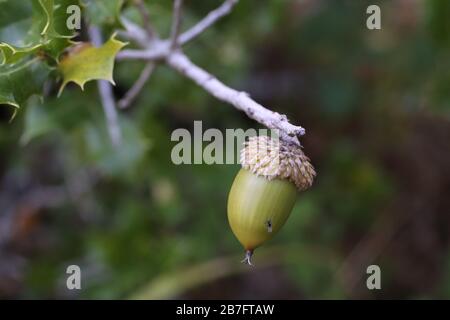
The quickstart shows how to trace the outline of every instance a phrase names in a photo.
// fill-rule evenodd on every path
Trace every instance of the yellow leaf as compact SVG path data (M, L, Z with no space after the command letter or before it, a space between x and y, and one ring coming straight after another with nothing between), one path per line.
M114 85L113 76L113 70L115 57L118 52L127 44L115 39L115 34L109 40L100 47L95 47L89 43L81 43L76 46L69 52L67 56L62 59L58 67L63 76L63 81L58 95L60 95L66 85L71 81L78 84L83 90L85 82L92 80L98 80L100 79L109 81Z

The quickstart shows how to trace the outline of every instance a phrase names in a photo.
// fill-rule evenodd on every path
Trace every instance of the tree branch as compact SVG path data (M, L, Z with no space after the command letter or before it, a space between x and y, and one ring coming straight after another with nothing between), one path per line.
M175 0L174 7L174 17L171 38L167 40L154 39L145 45L141 45L144 50L123 50L117 56L117 60L138 59L152 61L162 61L186 77L190 79L219 100L229 103L239 110L244 112L251 118L270 129L276 129L280 130L280 137L284 140L294 144L300 146L299 137L305 134L305 130L300 126L296 126L290 123L286 116L270 110L264 107L250 98L249 94L230 88L215 77L196 65L185 55L179 49L174 50L173 43L181 45L193 39L213 24L219 19L230 12L233 6L237 4L238 0L227 0L218 8L212 11L202 20L189 30L179 35L177 40L177 34L181 18L181 0Z
M143 1L144 0L135 0L135 3L141 15L142 19L143 25L149 37L152 38L156 37L156 33L153 27L150 22L150 16L148 11Z
M150 61L161 60L165 58L170 52L170 42L166 40L155 40L146 44L146 49L141 50L137 49L133 49L123 50L118 53L116 57L117 61L128 60L146 60Z
M195 38L203 32L221 18L226 15L230 13L233 8L238 2L240 0L225 0L221 6L216 9L212 11L204 18L199 22L191 28L185 32L181 34L178 41L181 46L188 42Z
M133 39L145 49L143 50L136 50L130 49L121 51L117 56L118 60L140 59L143 60L156 60L161 59L168 55L171 48L174 48L173 44L167 44L167 41L163 41L159 40L155 41L146 41L145 36L143 40L143 30L126 19L122 18L124 24L127 31L126 33L120 33L128 39ZM230 13L239 0L225 0L221 6L207 14L208 15L195 25L185 32L179 35L177 43L181 46L194 39L221 18ZM174 39L173 35L170 39Z
M122 36L128 40L133 40L138 44L143 47L146 47L148 43L152 40L149 36L145 31L144 29L127 19L123 17L121 17L121 21L124 27L125 27L125 31L121 30L118 31L118 35Z
M118 103L118 106L122 109L129 107L134 101L137 97L145 85L145 84L151 76L155 68L155 63L153 62L149 62L145 67L141 73L138 79L134 84L132 87Z
M210 74L196 65L185 55L179 51L170 54L166 60L167 64L185 76L189 78L209 93L218 99L232 105L236 108L244 112L251 118L262 124L270 129L279 129L281 137L287 141L300 146L298 136L304 135L305 131L301 126L295 126L289 123L287 117L276 112L267 109L250 98L246 92L239 92L227 86Z
M114 146L118 146L121 144L122 138L121 130L119 125L115 102L111 84L107 81L103 80L98 80L97 82L102 105L105 115L107 122L108 131L112 142ZM94 45L100 46L102 43L102 38L100 30L96 26L91 26L88 31L89 31L89 35Z

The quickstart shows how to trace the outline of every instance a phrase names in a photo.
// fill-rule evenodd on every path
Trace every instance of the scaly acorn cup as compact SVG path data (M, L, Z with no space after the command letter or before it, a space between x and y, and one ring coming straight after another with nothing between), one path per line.
M298 191L303 191L311 186L316 173L308 158L299 147L267 136L250 137L245 144L240 156L242 168L236 176L231 188L228 199L228 220L233 232L245 249L245 258L242 262L251 265L251 259L254 249L273 237L281 228L289 216L296 201Z

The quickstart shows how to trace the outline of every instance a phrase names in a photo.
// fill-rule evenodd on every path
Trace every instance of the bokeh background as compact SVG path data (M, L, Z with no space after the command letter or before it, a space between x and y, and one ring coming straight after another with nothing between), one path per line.
M48 84L45 100L31 99L12 123L8 123L10 112L0 107L0 298L136 298L153 299L184 298L325 299L450 298L450 0L339 1L307 0L241 1L230 14L185 48L191 59L229 85L249 92L254 99L274 110L287 114L291 121L306 128L307 134L301 140L319 175L311 189L301 194L285 227L274 239L255 252L253 269L240 264L243 252L228 225L226 213L227 194L240 165L173 165L170 159L172 130L179 128L193 129L193 120L202 120L204 128L259 128L257 124L235 109L214 99L200 88L164 65L159 66L134 105L119 114L125 142L119 149L111 146L95 82L87 84L84 92L72 85L57 99L58 82ZM144 66L142 62L123 62L115 64L115 94L118 99L130 88ZM170 34L172 1L146 1L152 21L163 36ZM185 1L184 29L195 23L222 1L190 1ZM366 27L367 5L378 4L382 10L382 30L369 31ZM66 268L75 263L82 269L82 290L66 290ZM372 264L380 265L382 290L366 289L366 267ZM116 25L107 11L88 13L100 21L106 38ZM124 7L124 14L138 22L138 11L131 5Z

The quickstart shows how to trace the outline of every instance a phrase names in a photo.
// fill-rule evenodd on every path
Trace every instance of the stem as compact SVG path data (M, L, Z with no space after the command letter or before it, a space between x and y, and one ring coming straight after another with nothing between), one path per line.
M253 265L251 261L251 258L253 254L253 250L246 250L245 254L245 258L240 262L246 264L250 266L254 266Z

